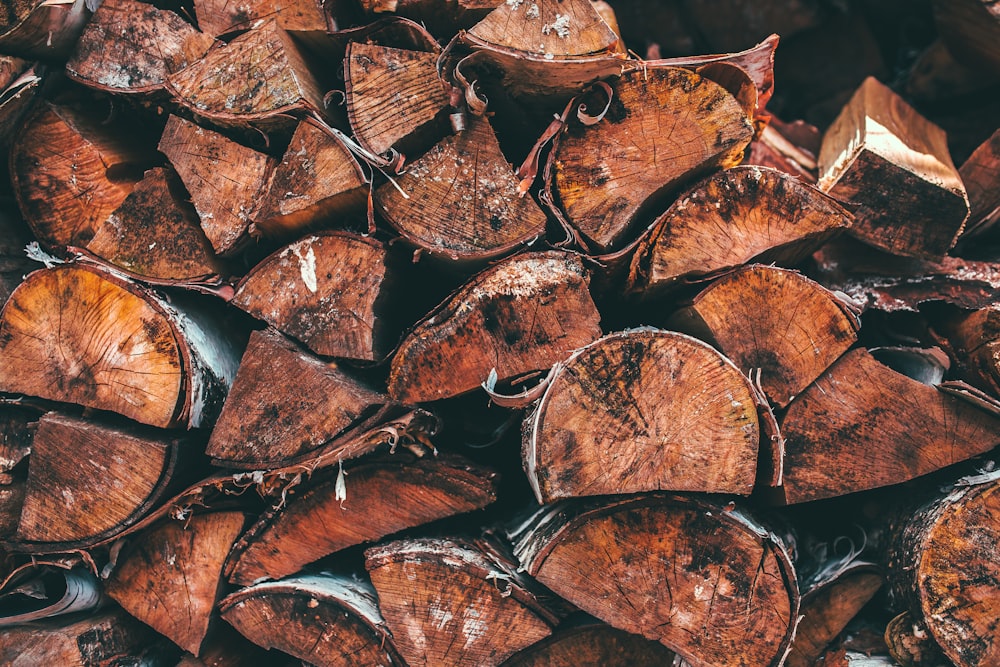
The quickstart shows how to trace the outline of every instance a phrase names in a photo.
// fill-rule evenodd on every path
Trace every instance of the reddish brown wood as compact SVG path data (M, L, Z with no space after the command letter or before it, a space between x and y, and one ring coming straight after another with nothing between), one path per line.
M1000 154L1000 129L987 140L981 144L961 166L959 172L968 194L970 205L970 215L962 238L973 237L991 230L1000 217Z
M47 60L64 60L92 14L91 7L74 2L61 2L53 3L42 0L13 0L4 4L0 17L0 51L25 58Z
M307 34L335 29L330 16L325 10L323 3L316 0L249 0L236 5L225 0L195 0L194 7L199 26L206 33L216 36L228 35L239 31L253 28L261 21L272 19L283 29L294 34Z
M675 657L674 653L659 643L599 623L584 622L575 626L560 627L549 637L519 652L503 663L503 667L575 667L579 665L601 665L605 667L631 667L637 665L672 665Z
M944 2L937 0L933 3L936 26L952 51L965 62L980 69L1000 70L1000 12L994 3L984 0L956 0L952 2Z

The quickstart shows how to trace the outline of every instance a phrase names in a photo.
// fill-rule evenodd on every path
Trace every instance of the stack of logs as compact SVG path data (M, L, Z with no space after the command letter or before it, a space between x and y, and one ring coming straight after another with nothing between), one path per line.
M1000 214L1000 139L990 101L1000 79L1000 11L988 0L892 3L498 0L94 2L45 0L0 6L0 138L9 157L9 186L0 223L0 541L0 663L18 665L663 665L717 667L916 665L1000 665L1000 473L988 458L1000 441ZM908 37L887 27L913 10Z

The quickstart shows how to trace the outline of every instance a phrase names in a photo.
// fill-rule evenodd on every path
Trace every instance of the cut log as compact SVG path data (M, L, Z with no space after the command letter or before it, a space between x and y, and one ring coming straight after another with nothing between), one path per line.
M0 145L9 148L15 136L19 135L23 127L23 119L35 102L37 94L41 88L42 76L46 68L39 63L31 64L13 56L0 55Z
M12 294L0 317L0 391L20 393L117 412L142 423L162 427L197 427L210 423L221 407L238 365L237 338L222 333L217 313L209 314L205 306L176 296L169 304L161 297L120 276L91 267L65 264L33 272Z
M952 163L944 131L921 116L901 98L873 77L868 77L825 134L819 158L819 188L837 199L854 204L855 221L849 233L865 242L895 254L933 260L942 258L954 244L969 214L969 202L960 175Z
M273 19L279 27L297 36L301 33L305 36L311 33L329 31L335 28L329 14L325 12L322 2L315 0L251 0L234 5L226 0L194 0L194 8L199 27L206 33L218 37L254 28L259 21Z
M995 305L944 321L936 330L947 338L950 355L954 360L964 378L974 385L994 395L1000 395L1000 305Z
M339 137L326 125L312 118L306 118L299 122L281 161L275 168L268 189L250 227L251 236L259 232L267 237L283 239L296 236L305 229L330 225L362 211L367 201L368 181L358 162Z
M200 32L174 12L133 0L111 0L101 3L78 40L66 65L66 72L70 78L84 85L108 92L128 94L147 94L163 90L167 76L184 68L202 58L215 43L214 37Z
M440 0L360 0L359 4L367 14L377 16L389 13L406 18L426 26L431 33L437 35L452 35L462 29L469 29L505 0L448 0L444 3Z
M573 124L559 137L548 159L546 191L549 199L557 205L588 246L603 253L624 242L636 222L690 180L714 169L732 167L742 159L743 151L753 136L752 126L740 104L723 87L691 71L675 67L662 67L627 73L614 83L614 92L605 118L594 127Z
M25 500L16 537L19 549L39 553L81 548L112 536L136 522L156 504L164 499L179 476L178 467L179 450L185 443L152 430L125 426L111 426L49 412L41 418L33 441Z
M661 642L694 667L764 666L780 664L795 629L799 600L793 567L781 541L742 511L699 499L662 496L634 496L615 500L562 501L539 511L512 535L520 564L527 572L577 607L617 628Z
M847 353L790 404L781 424L786 443L783 495L787 503L798 503L900 483L988 451L1000 442L998 417L938 388L910 378L880 363L866 349L854 349Z
M228 579L237 585L246 585L264 578L277 579L293 574L309 563L353 545L376 540L404 529L419 526L438 519L482 508L496 500L496 473L451 457L416 459L397 452L391 459L364 462L314 477L307 486L297 489L297 495L264 513L235 546L227 567Z
M1000 626L996 591L1000 583L1000 564L997 560L995 545L1000 538L997 527L1000 514L1000 475L995 472L960 479L953 489L935 497L915 510L900 528L889 550L888 580L894 591L897 604L923 622L933 638L956 667L985 667L1000 662Z
M49 61L64 60L83 30L93 11L85 1L49 2L42 0L15 0L4 4L0 14L0 52L30 59Z
M183 188L176 176L164 168L155 168L146 172L144 177L114 212L95 229L93 238L86 244L88 250L133 274L168 280L189 280L213 274L227 274L226 267L216 256L200 225L196 211L182 197Z
M170 520L146 532L123 550L116 566L106 584L106 592L132 615L159 632L185 650L195 655L199 654L222 589L222 567L230 549L244 526L245 518L241 512L216 512L192 516L184 522Z
M223 618L254 643L268 649L277 649L320 667L387 667L403 663L395 649L378 608L374 590L368 582L347 576L320 573L263 583L242 589L224 599L219 606Z
M379 605L401 655L410 666L453 664L497 665L518 651L550 635L559 615L538 599L538 588L517 571L517 563L485 544L458 540L417 539L397 541L366 550L366 565L378 594Z
M995 3L988 0L957 0L946 2L935 0L933 4L936 27L952 52L963 61L974 67L1000 72L1000 12Z
M796 124L784 124L772 117L771 121L751 143L744 161L744 165L754 165L776 169L793 176L805 183L815 184L817 180L816 171L816 156L819 151L819 140L814 150L796 143L793 132L797 129ZM810 129L818 134L818 129L799 120L798 127Z
M325 363L299 349L279 333L269 330L253 332L225 404L213 429L206 451L216 465L231 467L278 467L293 462L333 439L386 401L386 397L350 375L333 363Z
M970 216L962 237L964 239L978 236L990 231L1000 218L1000 129L978 147L958 170L967 191L970 204Z
M408 242L431 255L458 261L481 261L502 256L545 235L546 216L532 198L520 196L518 180L502 152L488 119L469 116L467 128L457 134L446 138L409 166L396 184L388 183L380 187L375 194L375 202L383 216Z
M264 130L295 126L293 113L316 114L325 119L324 88L307 65L306 57L288 33L269 17L262 23L223 46L210 51L198 61L168 77L166 87L174 99L197 116L223 126L236 127L256 127Z
M446 398L475 390L495 369L498 380L509 379L527 372L547 368L574 350L600 337L599 315L588 291L588 276L580 259L566 252L523 253L505 260L476 276L416 327L401 343L392 360L388 385L389 395L405 404Z
M650 234L644 237L632 261L629 280L631 289L650 295L663 294L687 281L696 280L754 261L765 263L778 261L789 266L799 262L831 238L851 225L851 215L829 197L787 175L772 169L749 166L733 168L710 177L685 193L653 223Z
M265 191L274 168L274 160L265 154L236 143L220 134L203 128L177 116L170 116L157 148L168 157L189 192L203 230L218 255L232 254L248 241L247 231L260 203L260 193Z
M576 667L580 665L600 665L604 667L632 667L640 665L673 665L675 654L660 643L595 622L585 622L578 625L561 627L551 636L519 652L503 663L503 667Z
M91 113L47 103L38 106L25 121L11 147L10 165L13 188L25 219L40 242L50 247L70 245L85 246L98 226L125 200L145 169L154 164L154 152L133 134L127 122L113 127L101 124Z
M856 342L861 323L859 315L851 304L795 271L756 264L735 271L720 278L695 297L693 304L677 313L670 322L680 329L710 341L745 373L760 369L760 385L770 400L782 409L817 378L842 354Z
M346 107L354 136L363 147L376 154L386 154L392 147L403 153L421 152L439 140L446 132L449 97L447 88L439 78L437 68L438 52L426 52L358 42L348 44L344 63Z
M536 497L542 504L566 497L664 490L719 492L749 495L754 485L760 435L755 399L749 381L729 360L705 343L681 334L655 330L633 330L607 336L577 351L555 368L546 392L524 425L523 466Z
M387 326L385 302L389 295L393 274L384 245L375 239L344 232L329 232L308 236L271 254L246 275L237 286L232 304L297 340L318 355L370 361L381 359L394 342Z

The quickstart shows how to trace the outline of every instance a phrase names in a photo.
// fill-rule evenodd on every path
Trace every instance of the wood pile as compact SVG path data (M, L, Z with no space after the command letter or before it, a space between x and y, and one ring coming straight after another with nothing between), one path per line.
M993 462L1000 432L1000 12L990 0L904 1L280 0L276 2L27 0L0 5L0 143L8 156L0 223L0 635L0 663L15 665L673 665L677 667L984 667L1000 664L1000 470Z

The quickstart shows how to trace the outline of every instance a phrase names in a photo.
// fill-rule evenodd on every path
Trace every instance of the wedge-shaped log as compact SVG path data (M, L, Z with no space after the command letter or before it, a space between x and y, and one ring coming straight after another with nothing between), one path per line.
M410 666L453 664L497 665L518 651L550 635L559 617L558 612L547 608L537 597L539 587L518 572L516 562L485 544L460 540L417 539L397 541L366 550L366 565L378 594L379 604L400 653Z
M1000 442L1000 418L962 399L899 373L876 360L867 350L859 348L848 352L790 404L781 424L786 443L783 492L786 503L797 503L900 483L988 451Z
M344 62L346 106L352 130L359 143L373 153L382 154L394 147L403 153L420 152L437 141L446 132L449 103L448 89L438 77L437 64L439 53L410 50L353 41L348 45Z
M80 548L107 538L135 523L164 498L178 474L177 463L182 442L150 429L140 429L133 426L111 426L53 413L41 417L33 442L24 504L15 540L34 553Z
M269 128L287 127L294 124L293 113L300 112L325 116L324 87L307 67L305 55L288 33L277 24L274 18L266 18L263 23L237 37L222 47L211 50L200 60L167 78L167 89L175 100L196 115L225 126Z
M311 227L329 226L342 218L364 210L368 196L367 180L358 162L342 141L324 124L313 118L306 118L298 124L281 161L275 168L267 192L250 228L251 234L258 232L269 237L283 238L297 236L299 232Z
M985 667L1000 662L1000 625L997 621L1000 583L1000 570L995 547L1000 537L1000 475L994 472L961 478L951 490L930 499L903 521L889 548L887 577L898 604L924 625L948 658L958 667Z
M100 118L83 111L46 103L40 105L26 118L11 147L10 158L12 186L23 215L40 242L47 246L84 245L92 238L94 231L126 198L145 167L153 165L154 151L123 126L101 126Z
M213 430L206 451L216 464L229 467L276 467L298 459L333 439L375 408L387 401L386 397L331 363L326 363L299 349L279 333L269 329L253 332L230 392Z
M268 649L277 649L320 667L365 667L403 664L394 647L378 607L374 590L369 583L352 577L327 573L298 576L278 581L262 583L239 590L223 600L219 606L223 618L254 643Z
M689 180L720 167L731 167L738 163L754 132L746 113L737 100L721 86L687 69L664 67L627 73L616 81L609 109L602 122L590 127L572 123L553 148L546 171L551 174L547 187L549 196L591 249L604 253L623 243L643 212L650 212Z
M204 56L215 43L214 38L201 32L172 11L158 9L152 5L134 0L111 0L101 3L78 40L66 65L66 72L70 78L84 85L103 91L127 94L153 93L163 89L167 76L186 67Z
M184 201L183 188L176 176L165 168L150 169L116 210L95 229L93 238L87 243L87 250L134 274L168 280L187 280L209 275L227 273L225 265L217 258L199 223L199 218L189 203Z
M265 154L239 144L216 132L208 130L177 116L171 116L165 127L158 147L168 158L189 192L200 221L201 226L217 254L223 255L237 251L248 241L247 231L260 203L260 192L264 191L274 168L274 160Z
M236 5L226 0L195 0L193 4L198 23L203 31L214 36L228 35L235 32L254 28L258 21L272 19L284 30L294 33L305 33L322 32L334 29L330 15L325 12L322 3L317 0L249 0Z
M751 166L741 166L715 174L683 194L653 223L652 230L642 241L633 259L630 274L630 289L654 295L689 280L700 278L756 260L764 263L779 262L788 265L798 263L832 237L851 225L851 215L834 200L806 184L773 169Z
M398 188L389 182L376 191L375 201L386 220L409 242L430 254L455 260L485 260L501 256L544 235L547 218L533 198L519 196L519 182L501 150L489 121L470 115L466 129L441 141L408 167L406 171L397 181Z
M855 221L849 233L864 241L894 254L940 260L954 244L969 214L969 201L960 176L951 159L944 131L921 116L897 95L873 77L869 77L858 89L824 136L819 158L819 188L837 199L855 204Z
M198 427L211 422L221 407L238 365L239 355L235 338L224 333L215 313L209 313L204 305L175 297L171 302L117 274L81 265L65 264L33 272L13 293L0 315L0 391L20 393L116 412L142 423L165 428L177 426Z
M384 316L384 303L393 274L383 244L374 239L344 232L330 232L308 236L275 252L257 265L239 283L232 301L234 305L299 341L318 355L370 361L380 359L391 346Z
M493 472L452 457L412 458L399 451L389 459L364 462L314 477L307 486L297 489L297 495L262 515L235 546L227 568L229 580L239 585L247 585L262 578L277 579L293 574L309 563L350 546L371 541L442 518L482 508L496 500L497 475Z
M618 499L564 501L542 509L511 535L520 564L531 575L577 607L615 627L659 641L682 657L691 667L739 667L779 665L796 626L799 598L790 557L779 539L743 511L709 501L678 497L641 495Z
M222 589L222 566L229 551L243 527L246 518L242 512L216 512L189 517L186 521L168 520L144 533L141 538L133 541L120 554L118 562L106 585L106 592L132 615L156 630L185 650L195 655L199 654Z
M543 503L565 497L663 490L720 492L749 495L754 485L760 435L756 402L749 380L732 363L709 345L683 334L654 330L632 330L607 336L573 353L567 360L558 364L536 409L525 419L523 448L524 467L537 499Z
M722 276L694 298L692 305L679 311L670 321L679 328L711 342L745 373L760 369L760 385L773 403L783 408L856 342L861 323L859 315L852 306L825 288L795 271L755 264Z
M476 276L416 327L401 343L391 363L388 389L392 397L406 403L428 401L454 396L474 390L495 370L499 380L508 379L530 371L547 368L573 350L600 337L599 314L588 290L588 276L579 257L562 252L522 253L503 261Z
M970 383L995 395L1000 395L1000 306L993 305L943 321L936 329L947 338L951 353L957 366Z

